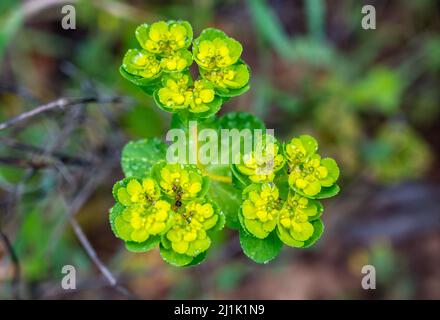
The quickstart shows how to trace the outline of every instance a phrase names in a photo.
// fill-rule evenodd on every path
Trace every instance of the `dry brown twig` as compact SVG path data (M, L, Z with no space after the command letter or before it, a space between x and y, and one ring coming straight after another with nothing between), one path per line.
M62 98L37 107L31 110L21 114L0 124L0 130L3 130L17 124L18 123L50 110L61 109L61 110L66 108L84 104L97 103L101 104L114 103L118 103L122 102L122 98L120 97L105 98L93 97L86 98Z
M87 183L70 203L67 209L67 216L69 223L83 248L92 261L94 263L111 287L126 297L132 299L138 299L129 290L119 284L116 278L103 262L101 260L77 221L75 216L83 205L84 205L91 196L101 180L105 178L108 172L116 162L109 160L101 167L101 171L97 173L94 178Z
M82 187L77 195L67 207L67 219L82 247L103 276L106 281L110 286L123 295L128 298L137 299L129 290L119 284L116 278L101 260L80 226L74 216L84 204L92 195L101 180L108 174L109 167L118 162L116 161L108 161L106 165L99 165L103 173L99 179L93 179L94 183ZM0 141L13 148L30 152L35 155L30 160L14 158L3 158L4 162L21 166L28 167L33 173L35 169L48 167L51 163L73 164L86 163L81 159L63 154L57 151L62 146L65 139L78 124L74 119L70 119L60 135L54 145L42 148L26 145L7 137L1 137ZM97 97L89 97L85 98L61 98L49 103L42 105L30 110L0 124L0 130L7 129L51 110L64 110L71 107L75 107L80 108L84 105L92 103L101 104L112 104L119 103L124 100L120 97L103 98ZM7 238L2 232L1 237L14 264L16 272L14 274L13 283L14 290L20 280L18 258L13 251ZM13 295L18 297L18 293Z
M11 138L0 136L0 142L3 143L9 147L14 149L32 154L44 156L42 157L46 159L46 154L49 161L52 160L61 162L65 165L82 166L88 166L92 164L92 162L86 159L62 153L63 152L56 152L48 153L45 149L31 145L26 144ZM11 158L10 156L6 159ZM47 161L45 162L51 162Z
M96 252L79 225L76 220L73 216L69 217L69 222L73 229L78 239L86 252L90 258L97 267L109 284L112 287L120 293L128 298L135 299L137 298L127 289L119 284L118 283L115 277L111 272L105 265L98 256Z

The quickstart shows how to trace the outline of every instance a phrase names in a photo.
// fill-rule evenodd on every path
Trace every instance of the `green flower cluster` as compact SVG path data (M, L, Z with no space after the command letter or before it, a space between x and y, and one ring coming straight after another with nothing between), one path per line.
M289 177L288 179L290 187L296 192L310 198L319 197L320 192L329 188L334 188L336 182L339 177L339 169L334 159L330 158L322 158L316 152L318 148L318 142L312 137L307 135L303 135L298 138L293 138L285 147L285 152L288 164Z
M189 119L201 119L202 127L220 131L224 129L248 129L253 133L254 145L252 150L246 150L246 144L233 154L234 159L240 162L229 166L213 164L196 166L170 163L165 161L168 146L158 139L147 139L129 142L122 151L121 164L126 178L116 183L113 189L113 195L116 203L110 211L110 223L114 234L124 242L127 249L136 252L144 252L159 246L161 256L167 262L176 266L190 266L202 262L212 243L212 233L222 229L226 222L229 228L239 229L240 244L245 254L258 263L266 263L277 255L284 244L293 247L304 248L313 245L320 237L324 228L321 218L323 207L318 200L335 196L340 191L336 182L339 176L339 168L332 158L323 158L317 153L318 145L312 136L303 135L283 144L271 135L256 135L265 129L264 123L253 115L243 112L230 113L218 118L214 116L226 100L244 93L249 89L250 69L241 59L243 49L240 43L219 30L211 28L205 29L194 41L191 25L185 21L160 21L150 25L144 24L135 29L140 48L128 50L119 71L124 77L153 97L158 107L165 111L174 113L171 126L180 128L190 137ZM198 77L193 79L196 70L189 70L194 61L197 65Z
M240 173L246 176L253 183L258 183L262 182L273 181L276 172L280 170L284 165L284 157L280 152L280 146L274 137L270 135L264 135L259 139L257 140L255 149L243 155L240 163L236 167Z
M241 94L249 90L250 68L240 59L243 49L240 43L219 30L212 28L205 29L198 38L193 41L193 33L191 25L185 21L160 21L150 25L144 24L136 28L136 37L142 49L129 49L125 56L120 71L123 76L154 97L156 104L162 109L168 112L177 113L183 117L204 118L210 117L219 110L224 100ZM193 79L189 69L194 60L198 66L199 76L197 80ZM189 49L192 43L192 51Z
M146 251L159 244L161 254L165 260L171 263L181 265L187 265L199 261L198 256L205 254L211 244L210 232L223 229L224 221L223 213L218 210L218 206L205 195L209 188L209 182L196 167L177 164L170 164L161 160L152 167L151 172L141 178L133 177L126 178L116 183L113 189L113 193L116 203L110 213L110 219L113 230L116 236L125 241L127 248L133 251Z
M243 201L239 215L239 219L242 229L248 236L263 240L267 238L273 233L286 245L294 247L308 247L318 240L322 233L324 227L320 218L324 208L317 199L327 198L336 195L340 188L335 184L339 176L339 169L335 161L330 158L322 158L316 153L318 145L313 137L305 135L293 139L281 148L275 138L261 140L262 152L253 152L243 155L241 163L231 167L236 183L242 190ZM269 166L269 170L261 170Z
M161 21L150 25L144 24L139 26L135 31L136 37L142 49L129 49L123 59L122 68L130 74L141 77L146 80L153 80L159 77L163 73L184 71L192 62L192 56L188 49L193 37L191 25L183 21L173 21L165 22Z

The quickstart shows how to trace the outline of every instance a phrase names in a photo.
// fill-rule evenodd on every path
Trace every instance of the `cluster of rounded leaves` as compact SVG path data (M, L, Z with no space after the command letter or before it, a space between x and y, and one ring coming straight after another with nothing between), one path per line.
M332 158L323 158L317 153L318 145L315 139L307 135L294 138L289 143L281 144L272 136L264 134L251 152L240 151L240 164L211 166L215 172L220 171L223 177L232 178L233 184L211 180L209 172L194 165L172 164L165 161L166 145L158 139L147 139L127 143L122 153L121 163L126 178L114 184L113 193L116 203L110 210L110 221L114 234L124 241L127 249L136 252L144 252L159 246L162 259L176 266L188 266L200 263L211 245L213 233L222 229L225 224L230 228L239 229L241 247L246 255L257 262L264 263L274 258L279 252L283 244L294 247L308 247L318 240L324 230L320 217L324 209L318 200L334 196L340 191L336 183L339 176L339 168ZM183 21L161 21L149 25L143 24L136 29L136 36L141 48L129 50L124 57L120 70L121 74L154 98L159 108L176 115L184 129L189 118L201 118L203 126L219 129L265 129L264 123L253 115L242 112L231 112L219 118L214 117L223 101L249 90L250 69L240 58L242 51L241 44L217 29L205 29L195 41L190 23ZM198 66L199 78L194 81L189 70L194 60Z
M198 38L193 40L193 33L191 25L185 21L160 21L150 25L146 24L140 25L135 33L141 49L129 49L124 58L120 71L123 76L142 88L147 93L153 96L158 106L167 112L178 113L186 117L201 118L206 118L211 116L219 110L224 100L241 94L249 89L250 69L240 58L243 49L239 42L229 37L222 31L212 28L205 29ZM193 79L189 69L193 62L197 63L199 76L196 80Z
M262 139L260 145L254 148L260 152L253 151L243 155L241 163L232 167L236 185L241 186L243 198L239 219L242 229L250 235L259 239L265 239L273 232L286 245L294 247L309 247L320 237L323 231L323 225L320 218L324 208L318 200L334 196L340 191L336 183L339 176L339 169L335 161L331 158L323 158L317 153L318 147L317 141L309 135L302 135L281 146L273 136L267 136Z

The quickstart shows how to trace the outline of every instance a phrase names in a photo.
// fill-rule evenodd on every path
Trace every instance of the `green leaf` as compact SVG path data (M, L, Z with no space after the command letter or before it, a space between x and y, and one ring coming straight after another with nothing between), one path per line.
M170 127L173 129L177 128L180 129L184 130L186 134L187 137L188 135L188 123L184 123L181 116L182 112L178 113L174 113L171 118L171 122ZM197 129L200 130L205 129L205 128L217 130L218 128L218 124L217 120L219 120L214 117L209 117L211 118L204 119L200 119L197 123Z
M124 207L122 204L118 203L117 203L110 209L109 214L109 218L111 229L115 235L116 237L120 238L117 231L116 232L115 221L116 217L122 214Z
M340 190L340 187L336 184L335 184L330 187L323 187L319 193L313 198L318 199L323 199L332 197L338 194Z
M223 101L221 97L217 96L215 96L213 101L207 104L208 108L210 109L204 112L191 112L191 108L188 108L189 113L188 111L189 119L191 120L200 119L204 119L209 118L216 114L220 109L223 103Z
M149 95L153 95L154 91L159 87L161 83L160 80L160 75L154 78L144 78L140 76L134 75L133 75L128 72L121 66L119 69L120 73L123 77L142 89L145 92Z
M247 188L245 187L251 184L252 184L251 180L246 176L240 173L237 168L235 164L232 164L231 166L232 180L235 187L241 190L242 189Z
M25 20L25 14L24 10L17 5L17 7L11 10L2 16L2 30L0 34L0 57L2 57L9 42L14 39L14 35L20 28Z
M139 243L131 241L129 241L125 242L125 246L127 250L138 253L142 252L146 252L156 247L160 243L161 239L161 237L157 235L158 236L150 236L146 241Z
M161 241L160 245L164 247L166 249L170 250L172 245L170 241L166 236L166 234L162 234L164 235L161 235Z
M335 68L340 67L343 63L332 47L325 41L320 41L310 37L300 38L296 36L293 41L285 31L276 13L266 0L246 0L249 9L255 28L258 32L260 38L265 41L264 45L268 44L275 49L280 56L289 60L303 60L311 64L321 66L327 66ZM319 15L323 13L317 12Z
M171 249L166 249L161 243L160 248L160 254L164 261L174 266L182 267L183 266L189 265L195 258L187 255L177 253Z
M216 181L211 182L211 187L209 191L209 195L213 200L217 202L222 211L225 215L226 221L226 225L230 228L234 229L238 229L239 226L238 217L237 217L240 206L241 200L241 195L239 191L230 184L225 183Z
M319 219L322 216L324 209L323 205L318 201L316 200L309 199L309 202L311 202L316 205L317 209L317 213L313 216L309 217L308 220L311 221Z
M185 125L182 120L177 113L173 113L171 117L170 129L181 129L187 131L188 131L188 127L186 126Z
M160 160L165 159L167 146L164 142L156 138L144 139L127 143L123 149L121 159L121 163L123 171L126 177L134 176L138 177L142 177L146 176L153 165Z
M217 38L225 39L229 37L221 30L214 28L207 28L203 30L198 38L193 41L197 43L197 44L201 41L205 40L209 40L211 41Z
M247 92L250 88L250 84L247 84L241 88L237 89L230 89L226 91L221 91L217 89L216 90L216 94L221 97L228 98L235 97L243 94Z
M207 255L207 251L205 251L193 258L193 259L190 263L184 266L185 267L189 267L196 266L200 264L206 259Z
M294 239L288 231L284 228L280 228L280 227L278 224L276 231L278 238L285 244L291 247L297 248L301 248L304 246L304 242Z
M119 202L117 195L118 190L122 187L126 187L129 181L135 179L134 177L128 177L116 182L113 187L112 189L112 193L114 198L116 202Z
M314 232L310 239L306 240L304 243L303 248L307 248L310 247L317 242L322 235L322 234L324 230L324 225L322 221L323 220L318 219L310 222L313 226L314 228Z
M129 49L123 58L122 67L126 72L132 75L141 77L147 80L153 80L159 77L161 72L160 66L160 62L155 55L148 52L144 50L134 49Z
M242 212L242 208L240 205L240 209L238 213L238 218L240 225L241 229L247 233L250 234L252 233L248 230L247 229L245 224L244 219Z
M278 171L276 176L275 177L274 182L277 187L279 191L279 194L282 199L287 199L289 193L291 188L290 187L288 181L288 176L286 168L284 168L279 171Z
M322 187L320 192L317 194L313 196L307 195L301 190L297 188L292 187L293 190L297 193L305 197L312 199L324 199L332 197L338 194L340 190L340 187L336 184L333 185L329 187Z
M263 239L259 239L254 237L242 229L240 229L240 244L246 256L258 263L267 263L276 257L280 252L283 244L279 239L275 232L272 232L267 238Z
M313 233L310 238L305 241L300 241L293 238L290 233L283 228L277 227L277 234L280 239L287 245L291 247L298 248L307 248L313 245L321 236L324 230L324 226L323 222L319 219L310 222L313 227Z
M187 109L187 107L183 108L174 108L168 107L161 102L159 98L159 93L160 88L157 88L153 93L153 97L156 104L160 109L166 112L173 113L177 113Z
M226 219L226 226L233 229L239 229L238 213L240 208L241 202L241 192L237 189L231 184L226 182L216 181L211 179L211 184L210 188L208 192L209 197L217 204L220 209L224 214ZM224 176L231 177L228 166L223 165L213 165L206 167L207 171L214 174Z
M248 0L247 3L255 28L259 36L266 41L284 58L290 58L292 54L291 40L288 35L284 30L279 19L274 11L265 0Z
M316 40L321 41L323 37L324 33L324 28L323 28L325 13L325 2L321 0L309 0L305 2L307 19L308 31L310 36Z
M226 218L224 213L219 209L218 213L219 214L219 218L216 224L213 228L208 231L210 232L214 232L219 231L223 229L226 222ZM217 207L220 208L219 207L215 202L216 207Z
M211 185L211 181L210 181L209 177L205 176L203 176L202 181L202 187L199 193L198 194L198 198L202 198L206 195L209 190ZM202 174L197 167L195 167L196 171L200 172L200 174Z
M257 129L265 130L266 128L264 123L261 119L250 113L246 112L228 112L219 118L218 121L220 129L237 129L239 130L248 129L252 130Z
M217 122L218 124L219 135L222 136L222 129L229 130L229 139L220 139L220 149L224 149L229 150L229 161L234 162L236 154L234 154L234 148L240 148L241 152L244 153L245 139L252 139L255 133L254 130L261 130L260 134L264 134L265 126L263 122L258 117L246 112L230 112L219 118ZM240 140L235 141L234 135ZM247 141L252 146L252 141ZM232 130L236 130L235 134Z

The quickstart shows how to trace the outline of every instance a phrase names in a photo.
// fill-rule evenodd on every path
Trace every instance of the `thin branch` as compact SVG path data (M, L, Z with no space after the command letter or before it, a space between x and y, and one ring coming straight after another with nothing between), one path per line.
M56 168L57 164L57 161L51 161L50 159L44 160L46 159L26 159L11 157L0 157L0 164L18 167L25 168L39 169ZM62 164L66 165L79 166L85 166L81 163L71 162L65 162Z
M56 152L48 153L45 149L35 146L27 144L21 142L8 137L0 137L0 142L1 142L10 147L17 150L26 152L33 153L40 155L46 155L51 158L55 158L64 164L68 164L82 166L88 166L92 164L92 162L88 160L78 157L73 156L60 152Z
M70 215L69 222L73 229L78 239L86 252L90 258L97 267L109 284L112 287L125 296L129 298L136 298L129 290L119 285L116 279L110 271L104 264L97 255L96 251L94 249L74 217Z
M122 101L121 97L102 98L96 97L90 97L88 98L61 98L52 102L37 107L27 112L21 114L15 117L0 124L0 130L3 130L25 120L33 117L44 112L56 109L60 109L62 110L68 107L70 107L83 104L94 103L104 104L109 103L118 103Z
M89 3L97 8L105 11L117 17L137 21L145 21L146 17L150 20L161 20L161 17L156 14L154 14L150 11L146 11L134 6L120 2L112 1L93 0ZM23 4L22 9L24 19L27 20L38 15L42 12L51 8L61 6L67 4L73 4L79 2L79 0L35 0L31 1L28 1Z
M18 257L9 239L4 232L0 229L0 238L4 245L6 251L10 258L13 265L12 291L13 298L18 299L20 299L19 289L20 285L21 273L20 262Z
M101 261L96 252L92 246L79 225L74 217L69 217L69 221L78 239L88 255L104 276L107 280L111 286L115 286L118 283L113 275L108 269Z
M107 174L115 162L110 159L102 167L100 171L96 175L95 179L88 180L91 181L85 185L79 193L70 203L67 214L67 217L72 228L85 251L92 261L97 267L111 287L112 287L120 293L130 299L137 299L137 297L124 287L118 284L116 279L111 272L105 265L98 256L95 250L89 241L75 218L75 215L90 197L98 184Z
M32 161L12 158L3 159L3 162L10 163L17 163L20 165L26 165L31 164L32 171L36 168L44 167L47 163L42 163L41 161L54 155L64 140L74 127L76 123L72 124L70 120L76 119L75 110L80 110L83 105L90 103L97 103L101 104L122 102L121 97L109 98L105 99L93 97L91 98L62 98L47 104L39 106L5 122L0 125L0 130L8 128L45 112L53 110L63 110L69 107L77 107L73 109L73 115L69 117L69 121L63 128L63 132L57 137L59 138L53 146L39 151L32 159ZM119 284L114 276L101 260L80 226L74 216L93 193L96 188L97 184L101 179L91 179L94 183L84 186L69 205L67 212L67 219L80 243L91 260L99 270L105 280L109 285L120 293L129 298L136 298L133 294ZM115 161L107 161L108 165L101 166L103 177L107 175L110 166L114 165ZM26 146L27 150L37 151L31 146ZM7 140L15 146L23 146ZM53 160L63 164L57 157Z

